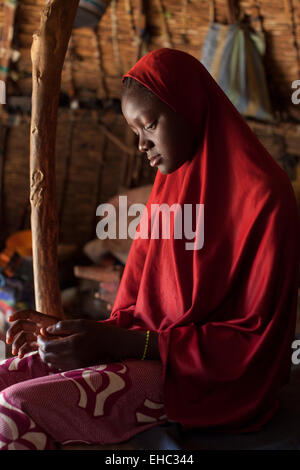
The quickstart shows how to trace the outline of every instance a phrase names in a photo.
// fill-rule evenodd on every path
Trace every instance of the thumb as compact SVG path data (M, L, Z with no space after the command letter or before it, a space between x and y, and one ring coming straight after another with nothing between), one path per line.
M80 331L82 331L82 325L80 325L80 321L76 320L65 320L57 322L57 323L46 328L46 332L49 334L58 335L68 335L76 333Z

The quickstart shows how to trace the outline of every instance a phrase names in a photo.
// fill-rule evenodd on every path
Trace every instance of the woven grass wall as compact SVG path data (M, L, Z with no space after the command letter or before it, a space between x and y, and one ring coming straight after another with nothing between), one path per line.
M79 99L82 108L93 107L98 100L109 104L109 99L119 99L121 75L133 65L142 53L164 46L173 47L189 52L200 60L202 47L210 22L213 2L217 21L227 23L226 0L145 0L145 17L139 14L139 0L113 0L96 29L74 29L64 67L62 81L62 93ZM72 112L67 109L60 109L57 140L57 189L62 241L66 243L83 243L94 237L96 224L95 207L125 187L139 186L153 181L156 172L138 154L130 151L135 144L134 137L126 127L123 117L112 109L101 119L113 135L107 134L99 123L99 109ZM300 202L300 105L293 105L291 101L291 83L300 77L300 2L295 0L240 0L239 5L242 14L247 14L253 27L265 31L267 40L266 71L271 98L278 120L276 125L248 122L252 128L272 155L289 174ZM0 200L1 237L29 225L28 203L29 139L29 113L14 109L3 115L0 133ZM18 60L12 64L7 84L9 96L22 98L31 96L31 70L30 49L33 33L39 26L41 9L46 0L19 0L16 15L15 33L12 47L20 53ZM136 31L144 20L147 32L146 41L141 42ZM5 19L3 13L3 0L0 0L0 36ZM120 145L121 140L129 152ZM0 38L0 60L2 55ZM114 136L120 140L116 143Z
M124 118L118 113L110 111L103 116L99 125L99 113L92 111L79 111L74 113L71 120L69 110L60 109L58 123L56 149L57 160L56 167L57 195L57 206L59 215L60 231L60 242L79 245L96 237L96 207L121 191L125 188L139 186L153 182L155 177L155 171L138 153L128 154L119 146L128 140L128 130L124 123ZM7 126L5 130L6 138L2 138L0 145L0 156L2 150L2 158L4 177L1 189L2 197L2 204L0 230L2 240L14 231L30 227L29 184L29 118L22 117L15 125ZM119 136L121 144L112 140L111 136ZM132 143L128 143L128 149L132 148ZM109 134L105 133L108 128Z
M140 0L112 0L96 31L85 28L74 30L64 70L62 88L67 94L70 89L70 83L73 79L76 92L82 99L96 95L100 98L119 96L120 84L120 76L134 64L139 55L138 36L136 30L139 23L138 5ZM295 0L239 0L241 13L249 15L253 28L263 28L266 34L267 45L266 68L273 105L277 110L288 111L292 107L290 98L291 82L300 77L300 58L299 54L300 34L300 3ZM182 49L200 59L202 46L209 26L212 2L215 4L216 20L220 22L227 22L227 13L226 0L149 0L145 2L146 10L145 19L150 42L145 45L144 51L166 46ZM14 75L18 89L25 94L31 94L31 72L30 49L32 35L39 25L41 9L46 0L20 0L17 12L17 35L16 42L21 55L17 68L18 73ZM2 19L0 14L0 28Z

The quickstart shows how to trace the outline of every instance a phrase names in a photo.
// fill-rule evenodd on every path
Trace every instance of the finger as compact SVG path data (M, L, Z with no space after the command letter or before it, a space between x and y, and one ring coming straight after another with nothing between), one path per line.
M22 331L16 335L12 344L12 354L14 354L14 355L18 353L18 351L23 344L28 342L29 343L35 340L36 340L36 334L35 336L32 332L28 332Z
M75 333L82 332L84 328L85 322L84 320L64 320L57 322L57 323L46 328L47 333L57 335L71 335Z
M8 330L6 334L6 342L7 344L11 344L14 339L15 335L19 333L19 332L23 330L25 331L29 331L33 332L36 331L36 324L31 321L27 320L17 320Z
M48 334L47 327L41 327L39 331L40 335L46 337L51 338L58 337L58 335L53 335L49 333Z
M37 321L39 320L41 315L43 315L43 314L37 311L30 309L24 309L26 310L22 310L15 312L14 312L8 317L8 321L11 322L18 320L26 320L30 318L33 321Z
M66 358L62 357L58 357L55 355L51 353L47 353L40 348L38 348L38 350L41 360L51 368L53 369L62 370L66 368Z
M18 352L18 357L20 358L24 357L24 355L30 352L34 351L38 349L38 345L36 341L29 343L24 343L20 348Z
M53 316L44 314L40 312L30 309L24 309L26 310L21 310L13 313L9 316L8 321L11 322L18 320L30 320L36 323L42 323L45 325L49 324L49 325L57 321L57 318Z
M51 364L47 361L47 353L40 348L38 344L38 353L42 361L47 364ZM49 358L49 355L48 356Z
M59 355L66 354L72 354L74 349L74 344L77 334L66 337L56 337L50 338L44 337L40 335L37 338L37 342L40 349L46 353L51 353Z
M47 331L47 328L49 327L44 327L40 329L39 332L40 335L45 337L49 339L60 339L67 336L70 336L70 334L65 334L61 333L59 334L54 331L53 333Z

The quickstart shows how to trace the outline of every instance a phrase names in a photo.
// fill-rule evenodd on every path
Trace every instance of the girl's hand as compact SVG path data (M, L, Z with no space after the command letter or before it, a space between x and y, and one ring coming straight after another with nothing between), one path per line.
M24 310L13 313L8 319L9 322L13 322L12 326L8 330L6 336L6 344L12 344L12 353L20 358L21 358L27 353L38 349L37 339L41 329L56 323L58 320L56 317L43 314L34 310Z
M114 326L92 320L81 320L63 320L47 328L41 330L42 335L38 336L38 343L40 358L51 367L60 370L68 370L80 368L102 363L113 362L120 360L124 350L123 337L126 331Z
M145 339L145 331L133 331L124 329L93 320L63 320L50 327L41 329L42 335L38 337L39 352L41 359L51 367L60 370L69 370L86 367L99 364L118 361L131 358L140 359L144 351ZM159 355L157 351L157 337L154 332L152 340L152 359L158 359Z

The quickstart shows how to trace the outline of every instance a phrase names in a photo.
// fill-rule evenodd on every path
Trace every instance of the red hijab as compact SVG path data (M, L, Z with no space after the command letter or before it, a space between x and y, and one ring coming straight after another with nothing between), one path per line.
M145 239L137 238L133 241L111 317L111 321L124 328L150 329L159 333L159 345L163 371L164 402L167 416L187 427L206 427L237 431L252 431L260 428L274 413L278 404L278 391L289 379L293 338L295 329L299 258L299 218L293 190L288 177L264 148L235 108L200 62L192 56L181 51L163 48L147 54L125 75L136 79L176 112L184 116L201 137L201 143L192 160L188 160L172 174L164 175L158 171L147 206L149 218L152 204L204 204L204 246L197 250L185 250L185 239Z

